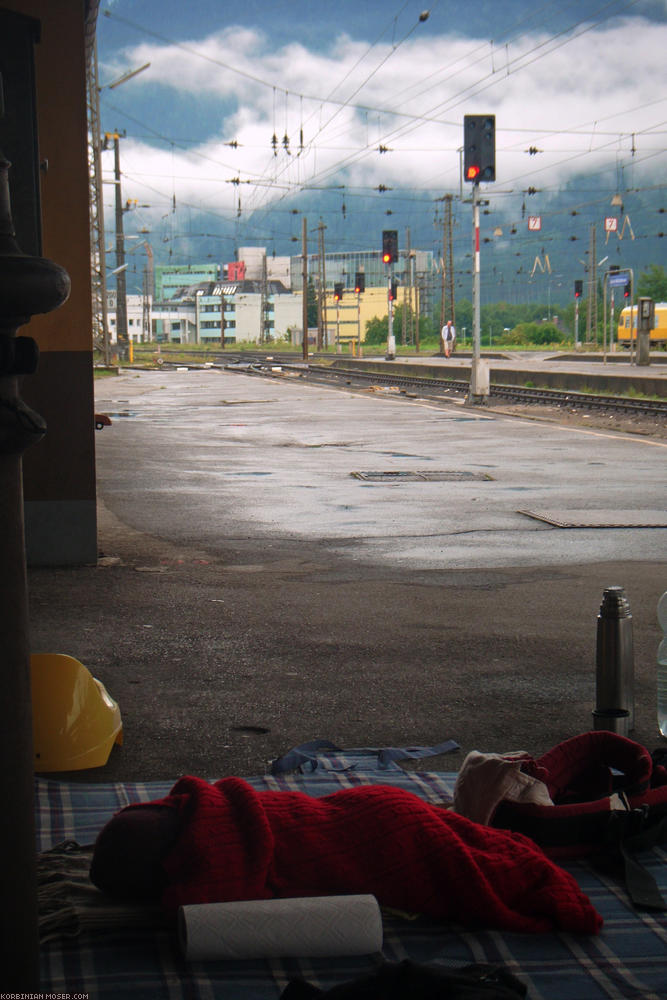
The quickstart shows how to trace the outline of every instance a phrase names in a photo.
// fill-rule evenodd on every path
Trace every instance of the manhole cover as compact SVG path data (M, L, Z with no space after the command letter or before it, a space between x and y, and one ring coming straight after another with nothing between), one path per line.
M389 483L413 482L478 481L491 481L492 477L485 473L462 471L437 470L417 471L393 471L356 471L351 473L351 477L366 481Z

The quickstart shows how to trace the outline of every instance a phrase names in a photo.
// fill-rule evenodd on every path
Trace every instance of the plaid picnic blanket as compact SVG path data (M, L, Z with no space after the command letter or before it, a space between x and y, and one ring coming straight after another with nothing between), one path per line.
M147 919L129 927L118 912L102 935L89 925L73 937L50 938L42 946L42 990L63 993L86 993L95 1000L115 1000L119 995L134 1000L185 1000L195 996L223 1000L277 1000L292 979L301 977L324 989L374 971L383 959L392 962L411 961L457 967L473 962L501 963L527 985L529 1000L665 1000L667 979L667 921L664 915L635 912L622 886L584 862L568 862L566 866L605 921L601 934L591 937L558 932L535 934L466 929L456 924L428 919L407 920L402 916L385 911L383 955L316 960L274 959L267 961L185 962L172 932ZM174 782L103 784L36 780L36 818L39 850L45 851L66 839L89 845L106 821L119 809L132 802L148 801L167 795ZM245 779L256 789L303 791L315 798L362 784L382 784L410 790L429 803L450 802L457 774L402 771L396 766L377 772L377 755L362 750L319 755L317 768L304 774L267 775ZM643 859L663 891L667 890L667 861L664 850L655 848ZM85 872L79 873L85 887Z

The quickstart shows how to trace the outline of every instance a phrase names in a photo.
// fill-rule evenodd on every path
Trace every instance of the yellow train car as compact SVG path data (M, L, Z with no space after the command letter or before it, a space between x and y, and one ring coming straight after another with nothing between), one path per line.
M632 342L636 347L637 335L638 307L634 305L623 308L620 314L617 330L618 347L629 348ZM655 303L655 316L654 325L650 332L650 346L656 346L667 347L667 303Z

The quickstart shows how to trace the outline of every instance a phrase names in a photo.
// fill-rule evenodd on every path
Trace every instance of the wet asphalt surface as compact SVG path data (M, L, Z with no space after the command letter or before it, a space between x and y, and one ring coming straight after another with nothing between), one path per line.
M351 394L224 372L136 372L96 383L97 408L112 415L113 425L97 435L99 560L96 566L29 570L32 651L65 652L81 660L119 702L125 737L102 768L67 775L85 781L172 780L185 772L210 777L263 773L274 758L300 742L322 737L344 747L430 745L453 737L462 750L420 765L423 769L456 770L468 750L541 752L590 726L595 700L595 621L605 586L624 585L633 611L637 728L632 736L651 748L661 742L655 720L656 601L667 586L664 528L561 529L518 513L519 508L664 511L665 442L619 432L578 428L390 398L386 393ZM353 471L411 471L425 469L476 474L460 481L389 484L357 480Z

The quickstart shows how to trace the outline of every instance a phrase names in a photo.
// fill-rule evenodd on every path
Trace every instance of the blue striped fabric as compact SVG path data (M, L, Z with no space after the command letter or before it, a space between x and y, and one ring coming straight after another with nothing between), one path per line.
M623 887L582 862L567 864L606 922L600 936L588 938L561 933L534 935L469 930L425 920L408 920L393 914L384 914L385 937L382 955L346 959L187 963L181 956L175 938L169 932L133 928L127 935L89 934L74 940L48 943L42 950L42 991L88 994L91 1000L194 1000L276 1000L291 979L300 976L324 988L368 974L383 960L398 961L405 959L456 966L473 962L501 962L528 985L528 1000L667 1000L667 918L665 914L637 913L631 906ZM88 844L113 813L130 802L147 801L166 794L174 782L118 784L69 783L40 779L36 780L36 817L38 850L44 850L69 838ZM348 751L323 756L314 772L261 776L248 779L255 788L300 790L316 797L357 784L387 784L407 789L430 802L450 802L456 774L405 772L394 764L378 772L376 759L366 751ZM657 847L642 858L654 875L663 893L667 894L667 855Z

